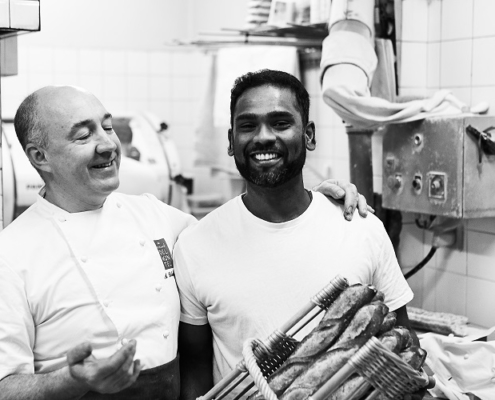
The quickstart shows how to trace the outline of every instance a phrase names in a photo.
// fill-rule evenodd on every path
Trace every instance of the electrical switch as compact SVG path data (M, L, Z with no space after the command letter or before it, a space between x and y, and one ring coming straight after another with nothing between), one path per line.
M436 199L445 200L445 196L446 178L445 174L436 173L429 175L429 197Z

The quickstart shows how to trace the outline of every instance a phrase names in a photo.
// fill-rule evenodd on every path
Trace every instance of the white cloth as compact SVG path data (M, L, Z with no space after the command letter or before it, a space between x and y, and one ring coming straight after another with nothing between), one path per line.
M241 358L242 345L247 338L255 337L263 340L291 317L337 274L344 276L352 283L371 283L385 293L386 302L392 311L411 301L413 295L400 270L391 243L381 222L373 215L363 218L356 214L350 223L343 218L343 207L329 200L321 194L314 192L311 206L301 215L292 221L281 223L270 223L256 217L247 210L240 196L233 199L209 214L182 234L177 244L174 255L177 281L181 300L181 321L195 325L210 324L213 334L215 360L222 376L229 372Z
M429 98L415 100L398 103L377 97L371 96L369 88L373 79L377 63L377 59L373 43L369 38L364 37L358 33L347 30L340 30L329 34L323 42L321 65L321 76L323 99L346 123L360 129L375 129L386 124L405 122L436 116L458 115L462 113L473 113L486 112L489 106L486 102L471 108L462 102L446 90L439 91Z
M450 337L432 333L428 333L420 336L421 347L427 351L427 363L434 373L436 384L435 388L430 391L439 397L446 397L451 400L468 400L472 398L471 394L482 400L495 400L495 341L484 342L480 341L472 341L468 338Z
M94 346L94 355L98 358L110 356L120 347L122 339L137 339L137 357L146 369L164 364L177 356L177 335L179 316L179 300L174 277L165 267L154 240L164 239L171 253L179 233L196 219L161 202L151 195L133 196L114 193L109 196L100 210L70 214L38 196L37 202L0 233L0 379L8 375L50 372L66 365L65 353L72 347L87 340Z

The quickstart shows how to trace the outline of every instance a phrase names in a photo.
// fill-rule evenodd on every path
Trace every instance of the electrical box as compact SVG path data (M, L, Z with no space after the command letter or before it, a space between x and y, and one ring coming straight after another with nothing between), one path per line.
M383 140L383 206L390 209L456 218L478 218L495 216L495 116L472 116L460 115L456 116L431 118L407 123L388 125L385 129Z

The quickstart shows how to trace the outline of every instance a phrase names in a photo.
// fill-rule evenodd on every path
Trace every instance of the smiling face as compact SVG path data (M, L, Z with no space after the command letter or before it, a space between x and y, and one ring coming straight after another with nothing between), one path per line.
M277 187L287 182L301 173L305 162L306 150L314 150L314 124L310 122L304 126L295 96L290 89L275 87L268 84L248 89L238 98L233 115L233 126L229 133L229 155L234 156L236 165L241 175L249 182L261 187Z
M32 144L27 146L26 151L44 178L46 185L46 199L70 212L85 211L101 207L108 195L119 187L118 171L120 166L121 148L119 140L112 127L112 117L93 94L71 87L46 88L39 93L40 114L42 118L42 126L47 135L47 144L44 149Z

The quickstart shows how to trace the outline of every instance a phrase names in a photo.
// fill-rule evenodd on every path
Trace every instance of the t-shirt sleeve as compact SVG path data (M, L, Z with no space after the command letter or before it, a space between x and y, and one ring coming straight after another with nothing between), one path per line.
M373 283L378 289L384 293L385 297L385 302L391 312L403 306L412 300L413 293L404 277L398 262L391 242L383 226L381 226L381 245L379 249L375 266L375 272L373 278Z
M34 325L27 300L25 296L24 284L20 276L13 271L0 259L0 360L0 380L12 374L34 374L34 358L32 349L34 342L35 332Z
M197 289L193 280L191 277L190 268L192 268L192 262L185 252L181 243L180 238L174 250L174 257L175 275L178 287L181 307L180 321L183 322L194 325L204 325L208 323L207 314L207 309L198 298L197 294Z

